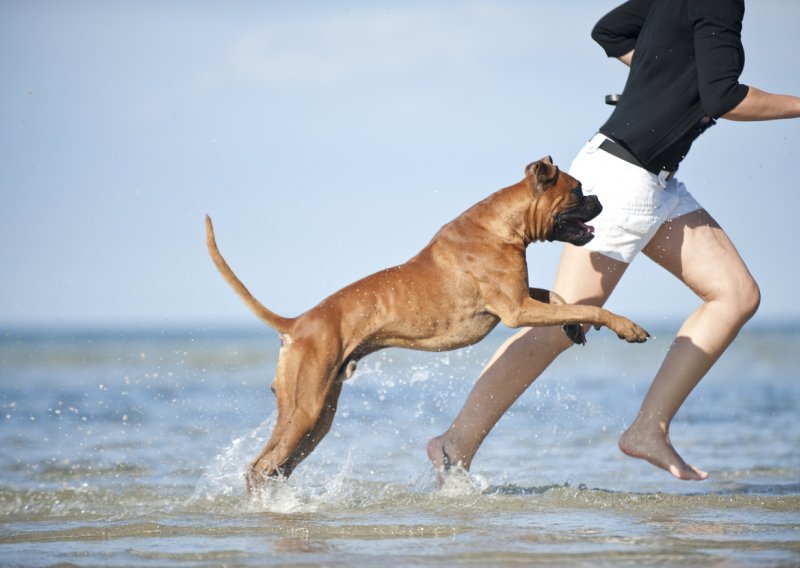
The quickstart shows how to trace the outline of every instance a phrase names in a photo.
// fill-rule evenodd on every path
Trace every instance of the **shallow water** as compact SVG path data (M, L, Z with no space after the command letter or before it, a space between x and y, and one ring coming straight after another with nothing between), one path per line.
M673 332L667 325L646 345L626 345L607 331L593 332L586 347L569 350L529 389L491 435L476 458L470 478L454 476L439 490L425 456L425 442L448 426L481 368L505 336L498 332L476 347L443 354L388 350L367 358L344 389L333 431L287 481L254 498L245 494L243 468L265 442L274 420L274 399L268 389L277 354L277 341L271 333L200 331L192 333L6 333L0 344L0 566L157 566L477 564L608 565L798 565L800 554L800 326L748 328L688 400L672 427L672 441L692 463L710 471L712 478L702 483L682 482L642 462L625 457L616 448L616 439L633 416Z

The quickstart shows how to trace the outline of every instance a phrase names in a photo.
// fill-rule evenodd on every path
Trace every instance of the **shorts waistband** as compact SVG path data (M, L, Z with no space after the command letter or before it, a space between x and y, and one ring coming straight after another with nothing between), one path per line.
M668 181L674 177L675 171L663 170L655 171L644 166L625 146L606 136L601 134L604 139L599 145L598 148L620 159L638 167L643 168L659 178L660 181L664 182Z

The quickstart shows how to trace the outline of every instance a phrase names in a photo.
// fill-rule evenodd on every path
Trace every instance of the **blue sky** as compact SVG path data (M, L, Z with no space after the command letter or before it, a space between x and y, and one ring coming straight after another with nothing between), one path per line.
M195 326L257 323L215 271L204 249L203 218L206 211L214 218L220 247L241 278L266 305L286 316L295 315L356 278L406 260L424 246L440 226L488 194L521 178L524 165L549 153L563 168L608 115L602 96L622 89L626 68L604 55L588 36L592 26L616 1L370 2L51 2L11 0L0 3L0 304L0 326ZM800 120L763 123L721 122L698 140L679 176L727 230L762 287L763 300L757 321L800 317L797 299ZM741 81L774 92L800 94L800 4L795 0L761 0L748 3L743 34L748 61ZM648 323L685 317L699 302L674 279L642 256L633 265L607 306ZM531 285L550 287L561 245L548 242L530 248Z

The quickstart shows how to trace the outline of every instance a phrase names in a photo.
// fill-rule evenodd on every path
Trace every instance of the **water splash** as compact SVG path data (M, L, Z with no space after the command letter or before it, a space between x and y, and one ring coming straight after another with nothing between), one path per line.
M246 468L252 459L263 446L277 419L277 413L273 413L249 434L236 438L220 453L214 459L199 481L189 501L207 500L212 501L220 497L227 497L245 494L245 478Z
M316 512L316 507L305 499L300 488L290 485L288 479L284 477L277 477L266 480L250 497L247 506L248 512L266 512L286 514L301 512Z
M247 512L267 512L284 514L302 512L315 512L322 506L335 505L358 499L358 491L350 478L352 459L349 449L339 469L333 472L327 467L306 465L290 479L278 477L267 480L262 487L249 496L246 491L245 475L248 464L261 448L275 424L278 413L274 413L250 433L233 439L223 451L218 454L199 480L188 503L230 501L237 497L245 499L244 508Z
M446 471L441 474L442 482L436 494L441 497L456 498L472 497L482 494L489 486L485 479L478 475L472 474L460 466L455 466Z
M279 477L269 480L252 495L248 504L248 510L252 512L267 512L280 514L317 512L321 508L333 507L337 508L351 500L356 491L350 478L351 468L351 454L349 450L341 466L333 475L328 467L316 467L305 464L304 468L290 479Z

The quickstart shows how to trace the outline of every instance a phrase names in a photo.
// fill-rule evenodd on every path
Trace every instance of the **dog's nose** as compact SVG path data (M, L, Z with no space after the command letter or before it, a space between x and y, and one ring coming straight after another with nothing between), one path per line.
M598 197L595 195L584 196L584 203L590 210L595 211L599 214L603 208Z

